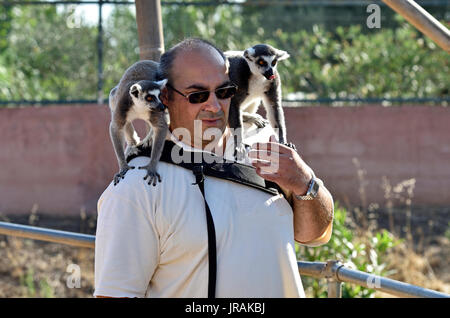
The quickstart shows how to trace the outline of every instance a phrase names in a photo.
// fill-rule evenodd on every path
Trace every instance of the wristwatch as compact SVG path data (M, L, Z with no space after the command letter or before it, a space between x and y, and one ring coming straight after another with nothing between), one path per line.
M306 194L302 196L300 195L293 195L299 200L312 200L317 196L319 189L320 186L318 180L315 176L313 173L312 178L309 184L308 189Z

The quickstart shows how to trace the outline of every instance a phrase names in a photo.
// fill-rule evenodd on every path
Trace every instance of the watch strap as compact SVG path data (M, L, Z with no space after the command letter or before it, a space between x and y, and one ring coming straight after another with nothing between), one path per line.
M298 195L294 194L295 198L296 198L299 200L312 200L316 197L319 190L319 186L320 186L319 180L315 177L314 173L312 171L312 177L309 183L307 193L304 195Z

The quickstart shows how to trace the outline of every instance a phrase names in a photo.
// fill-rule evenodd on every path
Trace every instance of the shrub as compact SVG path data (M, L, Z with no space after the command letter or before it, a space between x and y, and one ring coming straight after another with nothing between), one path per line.
M350 268L376 275L383 276L388 276L390 273L386 267L385 257L390 249L402 242L386 230L374 233L367 231L362 236L356 236L350 227L346 209L340 206L336 202L334 213L333 233L328 243L319 247L308 247L297 244L296 249L298 259L304 261L325 262L329 260L338 260L345 265ZM324 279L319 280L306 276L302 276L305 292L312 297L327 297L327 287ZM366 298L370 297L374 297L375 290L366 288L352 284L344 283L342 289L342 297L347 298L362 297Z

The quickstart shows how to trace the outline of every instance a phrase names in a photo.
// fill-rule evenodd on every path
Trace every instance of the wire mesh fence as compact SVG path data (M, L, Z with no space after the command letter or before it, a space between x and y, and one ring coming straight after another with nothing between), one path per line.
M243 0L239 1L162 1L165 47L169 47L186 37L193 36L208 39L224 50L242 50L257 43L268 43L289 52L290 58L278 66L283 84L283 98L286 105L328 104L332 105L363 104L398 104L413 103L447 105L450 100L448 89L450 87L448 53L442 50L380 1L278 1ZM109 90L116 85L126 68L139 59L139 53L134 1L99 1L0 1L0 106L67 104L102 104L107 101ZM450 17L450 1L446 0L416 1L435 17L446 25ZM377 5L378 11L369 10L369 5ZM378 18L378 24L370 23Z

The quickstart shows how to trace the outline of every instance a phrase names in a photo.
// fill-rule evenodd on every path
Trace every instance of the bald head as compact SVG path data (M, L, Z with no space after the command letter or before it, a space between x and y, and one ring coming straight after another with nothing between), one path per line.
M159 79L167 78L169 83L173 83L175 74L173 70L184 70L183 66L190 62L192 57L197 55L205 58L204 63L211 62L220 63L224 63L228 73L228 61L223 52L214 45L208 41L196 38L188 38L179 43L163 54L160 59Z

